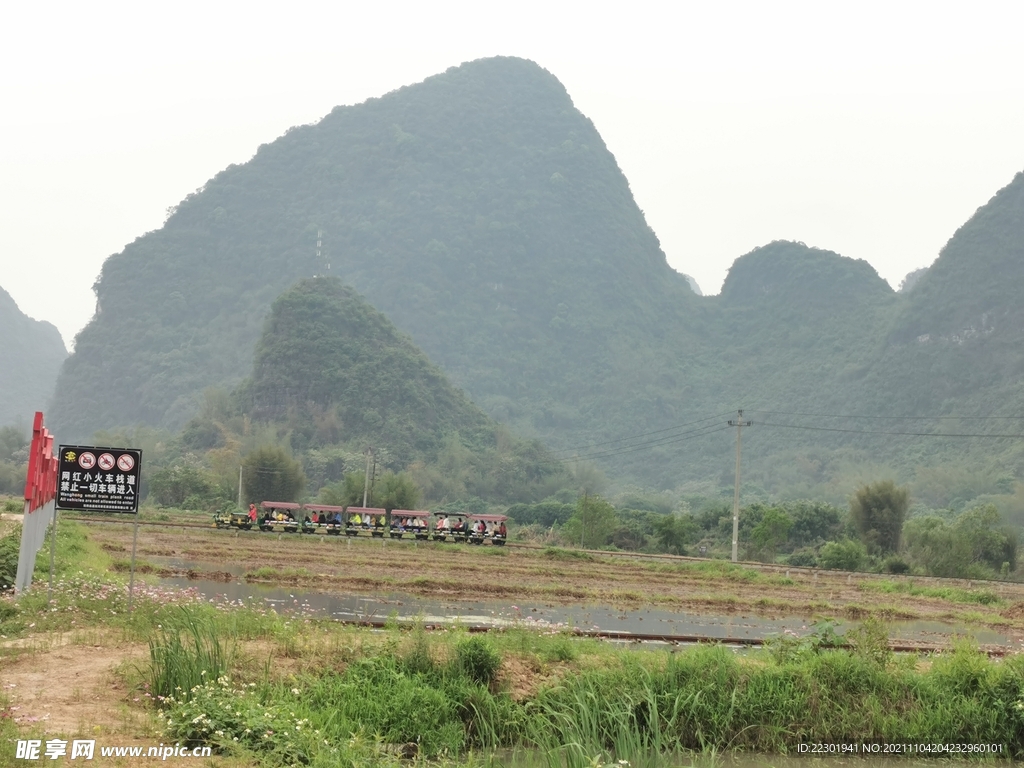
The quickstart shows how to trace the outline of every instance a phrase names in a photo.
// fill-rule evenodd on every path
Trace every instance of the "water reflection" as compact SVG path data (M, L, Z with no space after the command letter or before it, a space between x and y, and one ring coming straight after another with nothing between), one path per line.
M348 621L383 621L390 617L421 620L429 624L459 622L466 626L497 627L516 625L555 630L571 628L587 631L620 632L653 636L695 636L725 640L762 639L788 631L802 636L812 631L814 619L805 615L770 618L745 614L706 614L644 607L632 610L603 605L534 603L503 600L445 600L384 591L371 594L350 594L312 591L243 582L244 567L226 563L209 563L168 558L153 558L154 562L179 572L220 572L227 577L225 581L190 579L183 576L162 579L160 583L196 589L206 598L240 602L255 600L276 610L299 610L308 615ZM909 621L892 623L893 638L912 643L944 645L954 634L970 634L981 644L1020 647L1022 638L1013 633L977 628L963 628L937 621ZM839 633L855 626L857 622L842 622L838 628Z

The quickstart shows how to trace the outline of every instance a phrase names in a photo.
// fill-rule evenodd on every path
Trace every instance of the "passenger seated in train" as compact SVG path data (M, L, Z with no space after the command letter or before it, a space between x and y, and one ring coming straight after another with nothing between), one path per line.
M494 533L495 536L503 538L507 538L507 531L506 526L504 521L499 523L497 530Z
M362 525L362 521L360 515L357 513L350 517L349 523L354 526L358 526Z

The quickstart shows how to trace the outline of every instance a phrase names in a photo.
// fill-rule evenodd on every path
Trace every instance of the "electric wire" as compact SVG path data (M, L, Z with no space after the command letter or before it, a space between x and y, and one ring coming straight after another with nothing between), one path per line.
M775 427L792 429L860 434L898 436L938 437L957 438L988 438L1001 439L1014 438L1019 439L1024 437L1022 433L1008 434L978 433L948 433L865 430L845 428L787 424L760 421L755 423L758 426Z
M719 414L664 428L647 432L640 433L625 437L594 443L585 443L573 448L559 449L552 452L556 453L568 453L591 449L597 447L623 442L653 435L661 434L715 419L721 419L731 414L731 411L725 413Z
M1024 415L1016 416L921 416L917 415L905 416L870 415L866 414L854 415L828 414L821 413L770 411L752 409L744 412L761 414L772 416L800 416L822 418L891 420L919 420L923 421L940 420L1024 420Z
M710 424L692 431L670 436L656 440L633 446L627 446L607 451L551 460L539 463L549 464L574 462L578 460L584 460L610 458L616 456L641 450L674 444L732 429L732 427L725 425Z

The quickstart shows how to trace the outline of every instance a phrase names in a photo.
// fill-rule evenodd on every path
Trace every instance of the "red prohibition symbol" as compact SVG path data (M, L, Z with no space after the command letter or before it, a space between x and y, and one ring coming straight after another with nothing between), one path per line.
M96 459L95 455L89 452L84 452L79 455L78 462L80 467L87 470L92 469L96 463Z
M99 456L98 461L99 468L104 471L109 471L114 467L115 463L114 457L108 453L104 453Z
M134 467L134 458L129 454L123 454L117 458L117 467L123 472L130 472Z

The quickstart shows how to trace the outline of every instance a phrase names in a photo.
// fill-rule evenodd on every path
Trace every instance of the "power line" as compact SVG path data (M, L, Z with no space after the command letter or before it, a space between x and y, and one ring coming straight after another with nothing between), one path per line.
M730 429L728 425L711 424L691 431L634 446L624 447L603 452L582 455L569 458L554 459L540 463L548 464L559 463L567 463L582 459L589 459L608 458L640 450L668 445L701 437Z
M832 427L821 427L801 425L775 423L760 421L759 426L776 427L803 430L836 432L860 434L935 437L962 438L988 438L1001 439L1012 438L1019 439L1024 438L1024 434L960 433L945 433L923 432L866 430Z
M574 448L560 449L553 452L557 453L566 453L608 445L672 431L704 422L720 419L732 412L725 412L693 421L665 428L601 442L582 444Z
M755 410L751 412L772 416L803 416L821 418L861 419L882 420L920 420L924 421L939 420L1024 420L1024 415L1018 416L924 416L914 415L910 416L860 415L845 415L802 412L791 412Z

